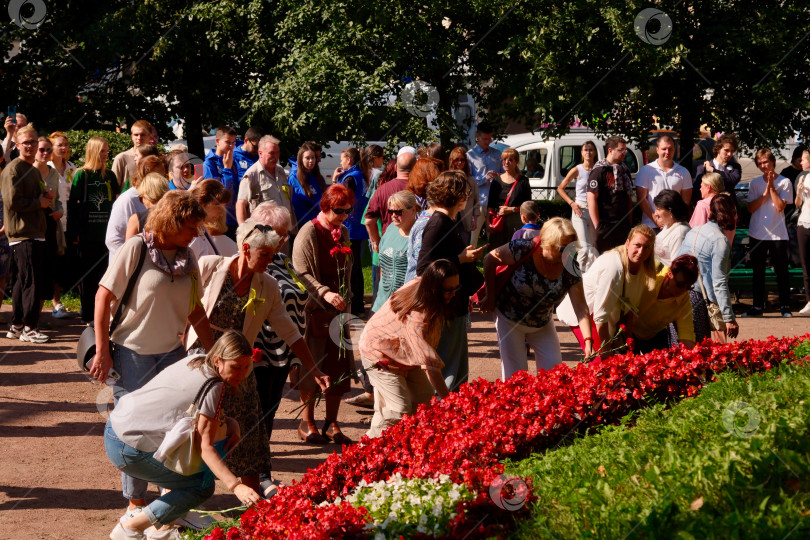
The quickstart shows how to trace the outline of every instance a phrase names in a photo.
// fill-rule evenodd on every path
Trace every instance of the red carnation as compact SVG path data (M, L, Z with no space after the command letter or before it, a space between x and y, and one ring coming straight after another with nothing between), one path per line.
M254 363L256 363L262 360L262 351L258 348L254 348L252 352L252 358Z

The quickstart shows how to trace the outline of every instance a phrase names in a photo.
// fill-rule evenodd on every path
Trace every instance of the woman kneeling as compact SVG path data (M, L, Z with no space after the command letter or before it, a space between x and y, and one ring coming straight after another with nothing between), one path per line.
M447 306L459 288L459 277L455 266L447 260L441 259L430 264L419 278L415 278L394 293L372 317L361 334L359 348L363 365L374 388L374 414L368 436L379 437L384 429L395 424L406 414L413 414L420 403L428 403L435 392L443 399L449 392L441 372L444 364L435 350L447 317Z
M169 526L175 520L210 497L215 492L214 476L218 477L245 505L251 505L262 499L255 491L241 482L225 465L221 456L240 440L239 424L221 415L220 406L224 383L236 388L250 372L252 365L252 349L244 337L236 331L227 331L216 343L207 355L192 355L163 370L141 388L122 397L112 413L105 429L105 447L109 459L119 470L133 477L148 481L169 490L130 519L117 525L110 535L111 539L178 538L178 533ZM192 452L198 453L203 462L200 472L186 476L169 469L154 456L167 434L184 415L208 379L213 379L213 383L201 399L196 427L197 444ZM154 525L145 536L143 531Z

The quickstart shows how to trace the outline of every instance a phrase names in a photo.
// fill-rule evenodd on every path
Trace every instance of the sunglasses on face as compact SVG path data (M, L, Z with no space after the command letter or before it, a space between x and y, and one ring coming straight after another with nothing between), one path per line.
M397 216L402 216L405 210L403 209L388 209L389 214Z
M350 207L346 209L334 208L332 208L332 210L335 214L342 215L346 214L346 215L350 214L353 210L353 207Z
M52 149L50 148L41 148L37 150L41 153L47 154L52 153Z

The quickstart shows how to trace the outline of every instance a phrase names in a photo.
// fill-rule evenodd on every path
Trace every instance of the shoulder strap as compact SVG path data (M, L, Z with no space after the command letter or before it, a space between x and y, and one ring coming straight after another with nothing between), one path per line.
M529 252L525 255L518 261L514 265L515 269L519 267L529 260L540 246L540 237L538 236L533 239L533 245Z
M221 255L219 251L213 241L213 240L206 229L204 233L204 234L209 243L213 249L216 255Z
M512 194L520 179L517 179L513 184L509 192L508 193L504 203L504 206L508 206L509 200Z
M700 272L698 272L698 280L701 290L702 295L704 299L704 301L708 302L708 299L705 288L703 284ZM696 230L694 240L693 238L692 255L696 257L695 249L696 245L696 241L699 235L700 230L704 225L700 225Z
M144 264L147 248L144 240L143 245L139 256L139 260L135 271L130 278L126 289L110 326L109 335L113 335L112 334L119 324L123 314L123 308L128 301L131 295L138 277Z
M222 381L219 377L209 377L204 381L195 397L193 404L199 409L206 395L215 384L216 384Z

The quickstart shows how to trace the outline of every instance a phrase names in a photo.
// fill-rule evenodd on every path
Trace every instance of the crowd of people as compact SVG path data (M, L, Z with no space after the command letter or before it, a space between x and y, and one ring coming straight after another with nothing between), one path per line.
M342 403L374 408L369 436L375 437L434 396L444 397L468 380L468 335L473 307L493 316L504 380L527 368L530 348L540 372L563 362L554 316L574 333L587 360L597 361L628 348L640 352L738 336L728 282L738 211L732 188L740 181L736 136L722 135L695 177L674 161L675 141L666 134L657 139L658 157L632 177L624 162L628 143L616 135L605 140L605 158L589 140L557 191L571 207L570 217L542 217L517 150L492 148L493 127L479 122L476 147L404 146L387 162L382 147L346 148L329 184L319 169L322 147L313 141L302 144L287 173L280 164L280 140L251 127L240 141L233 127L221 127L199 175L185 147L159 152L155 128L142 119L131 125L132 148L115 156L108 170L109 142L98 136L87 141L82 168L72 165L67 135L58 131L44 138L20 115L5 122L0 282L13 281L12 316L7 337L40 344L50 339L37 324L44 300L52 300L54 318L67 315L60 294L78 284L81 321L94 328L96 349L89 370L93 378L113 384L115 407L105 430L105 447L112 463L121 471L123 496L130 504L110 538L177 538L173 523L212 494L215 475L247 506L275 493L269 441L287 380L300 394L302 416L297 433L306 444L353 444L340 428ZM781 315L790 316L785 208L794 204L807 295L810 248L810 154L804 148L795 162L804 170L793 179L775 173L774 154L767 147L755 153L761 175L750 183L749 200L754 305L745 315L760 316L765 306L765 253L770 254L778 281ZM177 456L170 444L191 407L196 412L190 456ZM367 305L362 261L371 251L373 300ZM364 393L344 400L353 379L361 380ZM148 482L161 488L161 497L146 505ZM325 395L325 418L315 421L315 401ZM351 332L357 316L367 320L359 336ZM641 223L633 223L634 194L642 213Z

